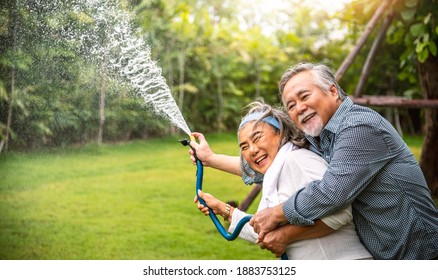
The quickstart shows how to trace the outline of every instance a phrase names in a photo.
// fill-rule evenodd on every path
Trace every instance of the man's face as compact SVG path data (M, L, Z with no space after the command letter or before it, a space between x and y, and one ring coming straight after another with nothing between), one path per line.
M341 102L338 97L338 92L336 86L332 85L328 92L323 92L320 88L313 84L311 82L312 75L310 71L304 71L292 77L286 84L283 92L282 99L284 105L290 117L300 130L301 130L306 134L314 137L319 136L322 130L338 108Z

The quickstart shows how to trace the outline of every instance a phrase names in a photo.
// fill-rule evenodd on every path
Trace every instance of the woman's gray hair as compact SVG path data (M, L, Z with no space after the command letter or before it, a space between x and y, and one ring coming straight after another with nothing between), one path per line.
M282 96L286 84L291 78L300 73L305 71L309 71L312 75L311 83L315 85L325 92L329 91L330 87L333 85L335 85L338 91L339 99L344 100L347 95L337 82L333 73L332 69L325 65L321 64L316 64L304 62L303 63L299 63L292 67L287 70L283 75L279 83L280 96Z
M298 129L287 114L279 107L275 108L267 104L262 100L260 99L251 103L244 108L248 110L248 113L241 119L244 120L248 116L255 113L264 113L255 123L262 123L270 125L280 136L280 143L278 149L288 142L291 142L296 145L302 148L308 148L309 143L305 137L303 132ZM251 176L253 172L252 170L248 170L243 157L240 153L240 157L241 167L242 171ZM279 124L279 128L275 127L272 125L262 120L268 117L273 117L277 120Z

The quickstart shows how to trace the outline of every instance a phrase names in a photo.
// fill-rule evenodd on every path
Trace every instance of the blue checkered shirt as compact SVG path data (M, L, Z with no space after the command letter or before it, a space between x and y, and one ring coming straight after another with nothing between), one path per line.
M322 131L319 138L308 137L312 150L321 156L330 164L322 180L313 182L307 187L302 189L285 202L283 210L289 223L303 226L314 224L314 220L319 219L352 204L354 220L360 240L376 259L431 259L438 256L438 212L422 172L416 160L408 147L388 121L371 109L353 104L350 98L346 98Z

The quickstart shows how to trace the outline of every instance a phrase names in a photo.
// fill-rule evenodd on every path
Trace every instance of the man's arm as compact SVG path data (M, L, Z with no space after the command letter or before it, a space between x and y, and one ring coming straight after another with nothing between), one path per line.
M265 236L268 232L272 231L278 227L287 223L287 220L285 216L282 208L283 204L279 204L277 206L259 211L252 217L249 223L253 227L255 232L258 233L258 241L263 241Z
M289 198L284 204L282 208L283 212L289 223L302 226L309 225L313 225L313 221L344 208L353 202L356 198L373 180L383 167L397 155L396 149L389 150L387 145L391 142L391 137L390 133L379 125L379 123L373 123L345 127L338 135L333 147L332 157L329 166L321 181L312 181L308 187L301 189Z
M304 227L288 224L280 227L270 232L265 235L263 241L259 241L257 242L262 249L267 249L276 255L276 257L280 257L286 250L287 245L298 241L322 237L327 235L335 231L335 230L328 226L320 220L316 220L314 225L310 226Z
M390 152L387 145L391 135L377 124L358 125L345 128L339 134L333 148L333 155L328 168L321 180L313 181L305 188L301 189L294 194L285 202L273 208L263 210L255 214L250 222L261 240L267 232L273 230L285 222L301 226L312 226L316 220L347 207L369 184L385 165L396 156L394 151ZM367 138L357 136L366 134Z

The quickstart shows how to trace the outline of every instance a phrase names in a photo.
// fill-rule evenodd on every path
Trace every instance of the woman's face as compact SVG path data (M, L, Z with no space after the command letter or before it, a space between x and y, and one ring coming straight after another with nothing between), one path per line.
M252 169L260 173L265 174L267 170L271 165L278 152L280 141L280 136L271 125L263 122L256 123L256 120L248 123L238 132L239 144L242 155Z

